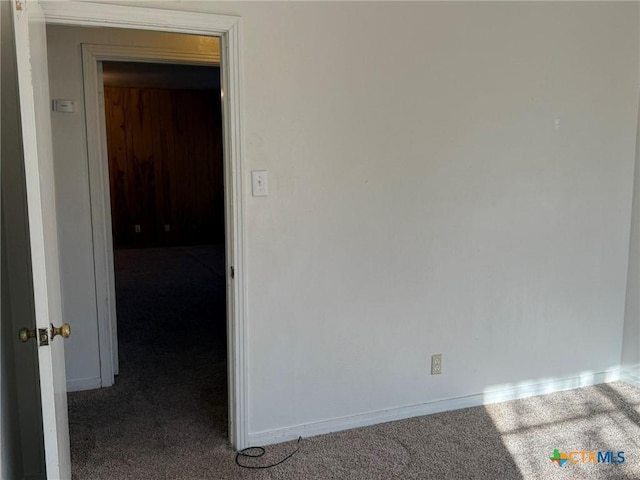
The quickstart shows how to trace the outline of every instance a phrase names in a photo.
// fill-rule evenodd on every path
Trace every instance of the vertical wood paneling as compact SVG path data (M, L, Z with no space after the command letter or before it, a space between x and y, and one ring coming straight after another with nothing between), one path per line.
M175 178L176 162L172 161L175 152L173 111L171 90L153 90L156 95L157 115L157 128L159 132L158 144L159 150L160 168L156 170L159 176L158 185L162 185L162 192L157 195L161 221L162 245L180 244L178 235L179 231L175 209L177 193ZM164 232L164 225L169 225L169 232Z
M105 89L106 131L107 129L111 201L113 234L120 244L129 245L133 243L133 213L132 206L133 200L130 196L129 181L130 174L127 143L127 129L125 124L126 98L121 89Z
M158 132L158 138L154 138L151 145L154 182L154 201L156 222L167 222L163 199L165 194L164 190L165 184L164 180L163 167L165 160L162 150L162 139L163 133L161 129L160 118L160 108L157 89L149 91L150 101L151 131ZM155 243L159 245L165 245L167 241L161 229L156 232Z
M189 165L189 139L188 134L190 130L188 113L184 105L187 99L184 91L174 91L172 96L173 100L172 105L174 109L175 145L174 143L175 165L175 169L176 195L174 199L175 203L175 214L181 238L185 241L190 242L192 221L191 220L191 211L188 207L191 203L191 194L188 163Z
M114 243L116 248L219 243L224 242L224 197L222 175L221 117L219 92L115 87L105 87L105 103ZM135 224L141 225L141 232L135 233ZM170 225L170 231L165 233L165 225Z

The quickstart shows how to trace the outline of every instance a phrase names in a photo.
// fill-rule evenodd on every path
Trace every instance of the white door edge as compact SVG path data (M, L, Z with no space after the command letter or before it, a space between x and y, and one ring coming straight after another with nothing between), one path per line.
M46 471L49 478L71 478L69 434L64 355L64 340L60 337L54 339L52 325L60 326L63 322L60 279L52 145L46 42L45 19L43 11L37 2L16 2L12 3L23 154L35 314L35 325L24 326L33 330L31 341L38 343L37 353L39 370L42 425Z

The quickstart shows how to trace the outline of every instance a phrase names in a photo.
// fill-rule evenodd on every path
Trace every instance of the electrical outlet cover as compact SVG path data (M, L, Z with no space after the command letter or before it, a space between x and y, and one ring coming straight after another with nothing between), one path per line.
M434 354L431 358L431 375L438 375L442 373L442 354Z

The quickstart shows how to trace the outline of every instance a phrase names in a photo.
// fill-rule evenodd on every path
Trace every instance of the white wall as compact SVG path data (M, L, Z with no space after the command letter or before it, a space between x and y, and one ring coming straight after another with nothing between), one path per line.
M389 3L155 2L158 7L241 15L244 23L244 78L245 175L248 187L250 169L270 170L270 197L247 199L249 363L249 427L254 439L278 435L278 429L336 419L480 393L495 385L592 375L619 368L625 304L638 95L638 3ZM64 275L77 286L89 286L90 239L84 154L79 141L54 118L54 134L67 145L64 173L59 176ZM92 317L91 291L81 291L71 321ZM64 65L68 88L80 82L76 51ZM429 376L429 358L432 353L443 353L443 376ZM82 373L69 365L71 377Z
M623 374L629 380L640 385L640 110L639 117L636 150L633 203L631 230L631 235L628 270L624 332L623 340L622 361Z
M47 30L51 98L70 99L76 101L76 112L72 114L52 113L57 202L61 256L61 272L63 291L63 306L65 318L73 327L73 335L65 342L65 354L67 366L67 382L70 390L100 387L100 367L93 258L85 126L81 53L81 44L141 45L195 52L210 51L219 51L218 39L147 32L49 26Z

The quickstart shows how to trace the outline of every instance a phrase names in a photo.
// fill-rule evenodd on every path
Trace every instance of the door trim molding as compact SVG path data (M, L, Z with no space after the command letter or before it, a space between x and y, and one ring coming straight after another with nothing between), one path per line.
M243 77L242 48L242 21L240 17L193 12L79 2L54 2L42 2L47 24L74 26L98 26L217 36L221 38L221 70L223 98L224 160L226 249L227 267L234 266L235 278L226 275L229 406L229 435L232 445L238 449L246 448L248 433L247 368L246 269L245 214L243 176L243 155L244 149L242 107ZM181 4L186 9L190 8L185 4Z

